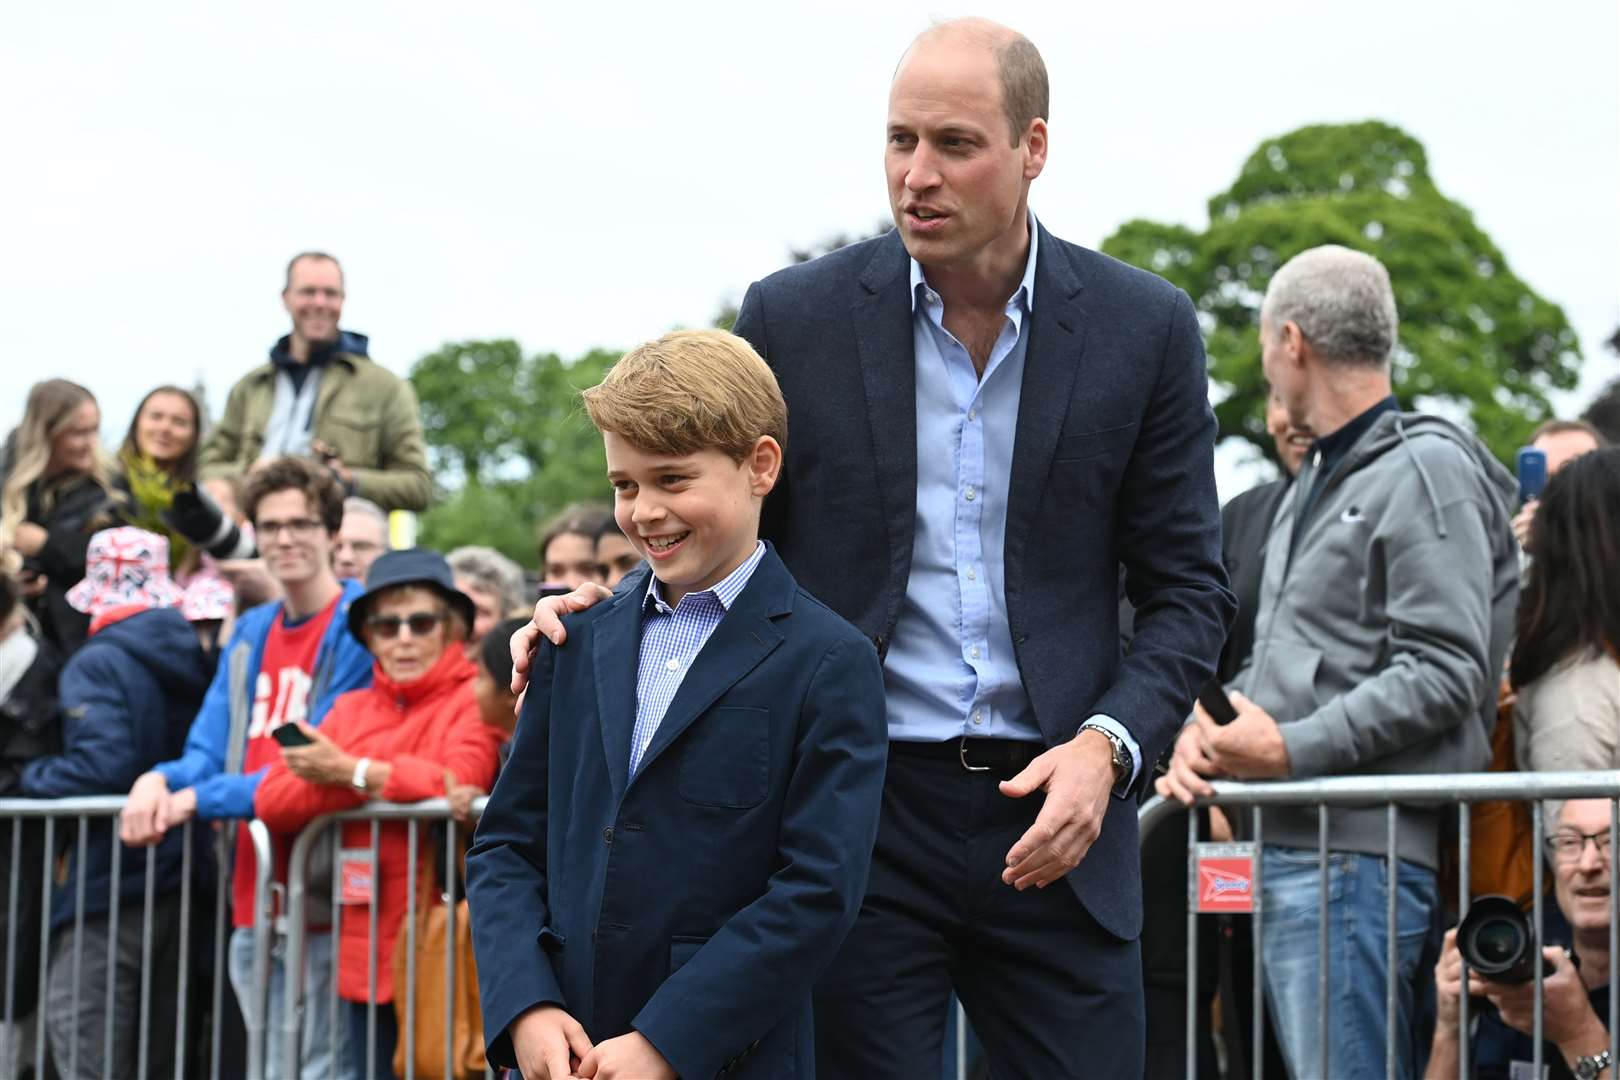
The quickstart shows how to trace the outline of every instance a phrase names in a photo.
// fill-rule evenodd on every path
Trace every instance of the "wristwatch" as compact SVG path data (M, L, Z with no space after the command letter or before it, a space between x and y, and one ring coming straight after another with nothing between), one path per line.
M1578 1056L1573 1069L1573 1073L1577 1080L1597 1080L1603 1070L1611 1064L1613 1060L1610 1050L1606 1049L1595 1055Z
M362 758L357 761L351 781L351 786L361 793L367 793L366 773L371 762L370 758Z
M1123 740L1117 735L1101 725L1086 723L1081 726L1081 731L1090 730L1096 731L1108 739L1112 748L1112 762L1115 778L1113 793L1117 795L1123 794L1129 784L1134 767L1134 762Z

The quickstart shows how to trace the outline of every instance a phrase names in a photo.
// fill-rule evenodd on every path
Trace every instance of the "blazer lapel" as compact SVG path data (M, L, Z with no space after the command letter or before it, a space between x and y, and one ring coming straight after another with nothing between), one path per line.
M852 305L852 316L864 388L874 464L879 476L882 506L891 555L909 564L914 526L917 477L915 356L909 288L909 258L897 233L890 232L863 273L859 281L865 293Z
M1083 310L1079 299L1083 286L1066 252L1042 226L1038 231L1039 245L1033 308L1026 352L1011 470L1004 552L1008 580L1015 579L1028 543L1030 524L1051 465L1081 364L1084 338Z
M627 788L630 747L636 716L637 662L641 627L641 606L645 593L648 570L634 572L638 579L611 601L612 609L593 625L592 666L604 750L616 806Z
M768 548L750 580L697 655L661 721L641 761L637 776L643 775L661 753L725 693L779 646L784 637L773 620L790 612L794 582L773 550ZM628 767L628 734L627 736L621 768Z

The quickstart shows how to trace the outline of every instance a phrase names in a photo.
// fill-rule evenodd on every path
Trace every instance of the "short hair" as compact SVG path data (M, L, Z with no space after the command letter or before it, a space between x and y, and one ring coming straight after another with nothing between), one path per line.
M1592 424L1596 430L1603 434L1610 445L1620 445L1620 377L1609 382L1593 400L1581 417ZM1620 341L1620 331L1617 331L1614 341Z
M512 675L512 662L510 644L512 636L529 624L529 619L525 617L504 620L487 632L480 643L479 652L480 660L500 690L509 694Z
M374 502L361 496L348 496L343 503L343 511L346 518L351 512L374 518L381 529L384 537L384 546L388 548L389 532L389 517L387 512Z
M594 540L598 545L604 537L615 535L623 537L625 535L615 516L611 512L595 534Z
M1286 262L1272 277L1261 305L1261 317L1276 334L1285 322L1294 322L1315 351L1328 361L1346 365L1386 367L1397 339L1398 319L1394 295L1387 270L1375 257L1337 245L1324 245L1303 251Z
M714 448L740 463L762 436L770 436L786 448L787 408L774 374L749 344L737 335L714 329L674 331L631 350L611 368L600 384L583 392L583 401L594 425L602 432L613 432L647 453L680 456Z
M1552 419L1544 422L1536 428L1528 441L1531 445L1543 437L1553 435L1583 433L1591 437L1599 449L1609 446L1609 442L1594 425L1584 420Z
M306 496L311 511L330 534L340 531L344 507L344 489L328 467L305 458L292 456L284 456L273 459L250 473L242 488L242 507L250 521L256 521L257 506L264 497L284 490L299 490Z
M563 535L578 535L591 539L593 544L600 533L604 521L612 519L612 510L599 504L579 502L569 505L542 524L539 530L538 553L540 561L544 563L546 550L552 541Z
M914 40L912 47L922 40L947 34L967 36L988 48L996 63L1004 114L1008 122L1011 146L1018 147L1025 131L1034 119L1049 119L1050 94L1048 74L1042 57L1031 41L1020 33L986 19L975 17L966 17L937 22Z
M517 610L526 604L526 597L523 572L519 565L495 549L485 546L463 546L450 552L447 561L453 574L470 580L475 588L498 597L503 615Z
M343 270L340 262L335 256L318 250L307 250L299 253L292 257L287 264L286 268L284 290L290 289L293 270L298 262L304 260L322 260L331 262L338 268L341 280L343 276Z

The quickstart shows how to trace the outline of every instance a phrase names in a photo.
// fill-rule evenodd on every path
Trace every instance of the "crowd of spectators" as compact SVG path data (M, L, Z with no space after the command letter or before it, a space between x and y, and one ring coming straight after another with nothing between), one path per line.
M368 357L366 336L340 328L344 275L331 255L304 252L289 263L283 299L293 327L235 387L213 429L192 392L164 384L143 397L115 454L101 450L102 413L91 390L60 378L35 384L0 465L0 796L128 795L122 818L57 829L49 852L41 821L0 830L0 863L53 873L23 872L0 939L11 942L0 1072L29 1075L35 1010L47 1009L48 1056L56 1075L133 1076L138 1023L161 1032L206 1000L213 889L229 882L228 982L245 1004L252 979L254 857L244 822L256 815L276 834L280 883L293 836L316 816L367 802L447 797L460 822L493 783L514 724L509 638L526 623L538 583L491 547L390 551L390 512L426 508L432 488L412 389ZM1239 718L1221 726L1200 708L1165 764L1160 791L1191 800L1215 779L1481 770L1489 763L1526 770L1620 769L1620 452L1598 426L1614 414L1611 391L1585 420L1550 421L1534 434L1551 478L1538 498L1521 501L1508 472L1463 428L1398 408L1389 378L1396 323L1388 274L1371 258L1320 248L1283 268L1266 294L1259 325L1279 478L1233 498L1224 510L1224 559L1241 606L1218 671ZM405 825L386 824L375 865L343 865L345 906L337 941L331 911L314 910L301 968L272 953L268 1029L278 1032L289 971L304 978L303 1076L359 1075L367 1053L386 1076L399 1032L387 1007L369 1048L366 1002L395 1000L389 959L407 901ZM1460 1041L1471 1038L1484 1076L1526 1057L1530 1015L1523 991L1471 976L1470 991L1490 1004L1472 1034L1458 1029L1459 961L1440 872L1446 841L1441 812L1401 808L1398 948L1402 1075L1453 1075ZM1248 973L1247 949L1264 950L1269 1047L1248 1046L1247 994L1222 994L1224 1054L1200 1057L1205 1074L1265 1052L1309 1076L1316 1018L1317 868L1315 814L1275 810L1265 816L1265 903L1280 914L1256 943L1227 923L1220 971ZM1549 805L1546 852L1550 876L1549 951L1547 1057L1573 1075L1607 1043L1608 802ZM1336 1066L1348 1077L1383 1069L1383 809L1332 814L1334 978L1357 988L1332 1011ZM539 595L597 581L611 588L641 560L605 505L569 505L539 531ZM1184 1052L1177 974L1186 909L1173 902L1145 929L1150 1044ZM147 1071L166 1076L198 1050L162 1037L148 1040ZM233 865L216 867L211 829L183 829L191 820L234 823ZM345 861L370 847L369 826L350 823L339 840ZM1241 839L1244 824L1214 811L1202 823L1207 836ZM1186 871L1180 838L1143 860L1167 859L1166 882ZM178 900L183 867L191 867L196 919L183 924ZM377 906L379 963L370 964L368 906ZM178 968L177 936L194 935L189 973ZM272 1037L266 1072L291 1076ZM158 963L143 971L143 923Z

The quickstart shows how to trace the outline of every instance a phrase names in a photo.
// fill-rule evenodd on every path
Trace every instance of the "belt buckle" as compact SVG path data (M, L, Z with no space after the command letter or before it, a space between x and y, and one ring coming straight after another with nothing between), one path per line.
M968 736L964 735L960 737L959 750L959 759L964 770L972 773L991 771L992 766L976 766L969 764L966 754L968 740Z

